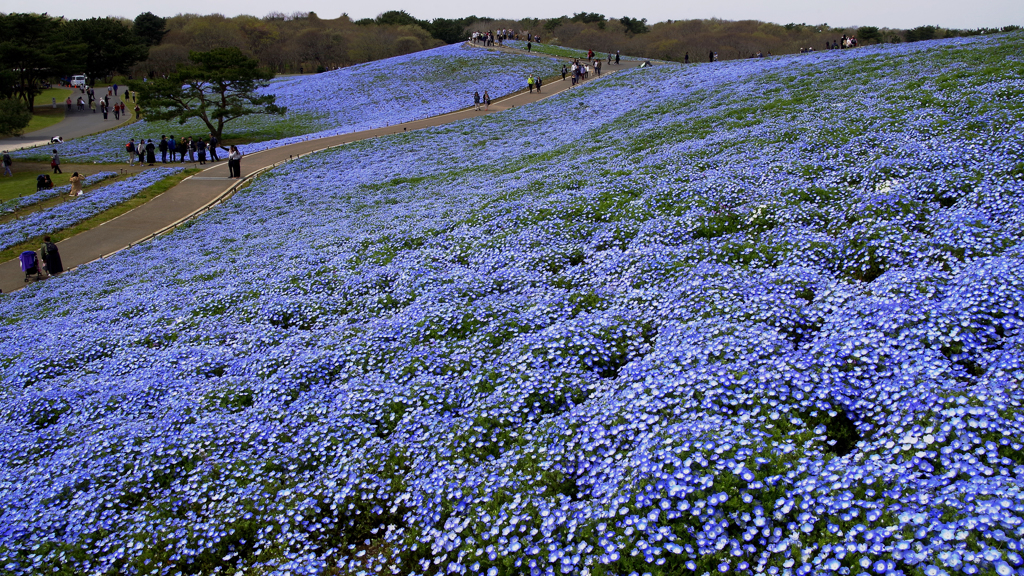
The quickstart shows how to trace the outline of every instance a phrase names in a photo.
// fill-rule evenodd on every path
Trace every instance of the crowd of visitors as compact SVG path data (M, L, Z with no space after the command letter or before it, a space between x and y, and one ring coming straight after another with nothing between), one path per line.
M127 111L125 101L137 102L137 93L125 91L122 98L118 99L118 88L116 84L107 88L107 93L101 97L97 97L94 88L80 87L81 95L74 97L68 96L64 102L67 112L79 111L83 112L89 110L93 113L100 112L106 121L111 113L118 121ZM138 111L137 103L135 110Z
M156 153L160 152L160 163L176 163L193 162L203 166L209 162L219 162L218 148L228 153L227 157L230 177L235 178L240 177L240 165L241 153L236 146L221 146L216 134L210 133L207 139L200 137L183 137L179 140L173 135L162 135L156 143L151 139L139 138L137 143L133 137L124 145L128 164L134 166L136 162L153 166L157 163ZM485 98L488 104L490 100L485 90Z
M504 41L525 39L529 43L535 42L541 43L539 35L534 35L527 31L516 32L509 29L502 29L495 31L487 31L485 32L473 31L469 40L475 44L481 44L485 46L503 46Z
M214 134L210 133L208 139L189 137L183 137L179 140L174 136L161 135L159 140L155 144L152 139L139 138L137 144L134 138L130 139L124 146L128 164L134 166L136 160L141 164L156 165L156 152L160 151L160 163L173 163L196 162L201 165L206 165L208 156L211 162L220 162L217 151L220 142ZM226 146L220 149L227 151Z

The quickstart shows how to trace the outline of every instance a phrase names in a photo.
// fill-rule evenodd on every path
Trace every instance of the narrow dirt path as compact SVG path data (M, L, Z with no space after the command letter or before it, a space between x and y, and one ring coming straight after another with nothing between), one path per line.
M296 157L351 142L442 125L530 104L568 90L572 87L570 79L563 81L560 75L546 79L542 86L543 93L531 92L524 90L493 101L488 111L475 111L472 107L446 114L377 129L324 138L319 138L254 153L242 158L242 178L238 180L229 179L226 161L216 163L200 173L189 178L145 204L97 227L59 242L58 246L65 270L105 257L166 232L210 208L229 196L246 181L260 172L275 167ZM0 264L0 290L8 294L25 286L24 275L16 259ZM604 68L602 78L619 70L639 67L639 61L624 62ZM590 79L578 85L583 85L599 79L592 74Z

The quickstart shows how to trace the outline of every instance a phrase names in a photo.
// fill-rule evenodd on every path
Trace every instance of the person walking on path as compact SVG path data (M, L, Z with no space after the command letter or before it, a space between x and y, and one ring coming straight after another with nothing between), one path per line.
M485 107L485 111L488 110L491 103L491 100L489 94L487 90L485 90L485 92L483 96L483 99Z
M108 106L106 102L102 100L100 106L104 121L108 119Z
M125 149L127 153L128 157L128 162L130 166L134 166L135 161L136 157L136 145L134 139L130 139L128 143L126 144Z
M481 99L480 95L478 91L475 91L473 96L474 100L474 108L476 111L480 111L481 109L480 107Z
M84 177L79 175L79 174L76 170L70 179L71 188L69 196L74 197L80 196L83 192L83 187Z
M615 64L618 65L619 65L620 61L620 53L617 49L615 57Z
M4 176L14 176L11 168L13 162L9 152L5 150L2 156L2 161L4 169Z
M240 178L240 162L242 155L237 146L233 145L230 148L230 152L228 158L228 163L230 178Z
M62 173L60 166L60 158L57 150L53 149L51 157L51 165L54 174Z
M214 133L210 133L210 137L208 143L209 153L211 162L218 162L219 160L217 153L216 148L219 143L219 141Z
M561 74L564 82L566 80L567 72L568 72L567 68L565 64L564 63L561 70Z
M145 150L147 163L152 167L155 163L155 145L150 138L147 142Z
M168 143L165 135L161 135L161 139L158 145L158 147L161 153L161 159L162 163L167 163Z
M534 83L534 79L533 74L529 75L527 81L530 93L533 93Z
M200 138L197 143L197 151L199 163L201 165L205 165L206 163L207 144Z
M535 81L536 86L538 94L539 93L541 93L542 80L541 76L538 75Z
M62 262L60 256L57 246L51 241L51 237L47 235L44 238L44 242L40 250L40 254L43 262L43 266L49 275L54 276L61 274L63 270Z

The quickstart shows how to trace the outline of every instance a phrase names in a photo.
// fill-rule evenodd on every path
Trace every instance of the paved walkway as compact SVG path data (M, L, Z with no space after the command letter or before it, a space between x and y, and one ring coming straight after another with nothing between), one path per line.
M58 243L63 263L66 270L107 256L153 237L196 215L230 194L241 182L227 178L227 163L222 161L189 178L145 204L99 226ZM437 126L533 103L572 88L570 79L563 82L560 75L544 81L542 93L523 91L493 101L488 111L476 111L472 108L383 128L306 141L246 155L242 160L242 181L262 171L301 155L356 141ZM24 287L24 276L17 259L0 264L0 288L6 293ZM624 62L618 66L605 67L603 77L615 71L639 66L640 62ZM591 73L591 79L582 84L594 81L596 77Z
M130 122L134 103L126 102L126 114L116 121L112 112L108 114L108 119L104 120L98 109L95 113L88 109L84 111L78 111L74 104L71 112L65 112L64 120L44 129L19 136L0 139L0 150L13 150L49 144L50 139L55 136L61 136L65 141L105 131ZM78 96L85 96L76 89L72 94L72 100L77 101ZM121 102L119 97L111 97L111 103L117 103ZM58 102L58 107L65 108L64 103Z

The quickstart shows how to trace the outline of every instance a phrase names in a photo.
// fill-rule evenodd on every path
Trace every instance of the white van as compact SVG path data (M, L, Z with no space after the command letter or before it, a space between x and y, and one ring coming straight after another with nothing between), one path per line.
M71 86L81 88L86 86L86 81L87 79L85 75L74 75L71 79Z

